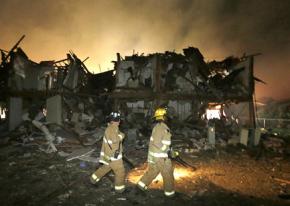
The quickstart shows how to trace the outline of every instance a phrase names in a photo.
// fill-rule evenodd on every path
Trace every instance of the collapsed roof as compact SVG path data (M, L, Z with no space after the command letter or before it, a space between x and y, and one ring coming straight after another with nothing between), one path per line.
M121 55L115 63L116 75L116 91L112 94L117 98L127 98L136 97L154 99L154 98L173 99L194 99L192 98L206 99L218 102L228 100L237 100L248 101L254 92L253 61L253 56L239 58L233 57L228 57L222 61L217 61L205 62L203 56L197 48L191 47L183 49L183 54L179 54L174 52L170 52L150 54L146 56L136 54L122 58ZM131 94L135 90L137 94Z

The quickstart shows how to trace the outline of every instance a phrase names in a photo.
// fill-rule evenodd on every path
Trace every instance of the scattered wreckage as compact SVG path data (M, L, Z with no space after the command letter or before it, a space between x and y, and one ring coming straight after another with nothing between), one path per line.
M113 70L97 74L92 74L85 65L85 60L81 60L70 50L66 58L58 61L43 61L37 64L31 60L19 46L25 35L9 51L1 50L2 59L0 71L1 108L5 108L6 118L1 120L0 130L3 136L10 136L13 132L17 131L16 139L22 137L22 141L26 142L41 131L48 145L46 152L54 152L58 150L56 145L73 138L81 145L86 146L93 145L102 138L106 117L112 109L118 109L123 115L123 121L122 128L127 136L125 145L133 145L137 149L147 148L152 120L152 113L157 106L166 106L169 114L169 123L174 135L173 141L180 152L191 153L202 150L213 149L217 145L225 146L229 143L240 143L246 145L258 145L261 137L261 131L256 124L254 99L255 81L264 82L253 75L254 57L258 54L240 57L228 57L221 61L215 61L205 62L204 57L197 48L191 47L183 49L183 54L168 51L164 53L144 54L135 54L123 57L118 53Z

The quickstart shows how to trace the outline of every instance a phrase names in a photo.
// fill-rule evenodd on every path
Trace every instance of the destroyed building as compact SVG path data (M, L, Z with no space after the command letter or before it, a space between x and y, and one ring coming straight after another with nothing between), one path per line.
M167 107L170 118L174 123L173 125L178 125L182 122L191 122L191 128L197 129L201 119L205 123L204 127L207 127L210 119L223 119L222 124L238 125L238 129L245 128L256 128L254 103L253 99L255 78L253 74L254 55L246 56L239 58L230 56L221 61L217 61L205 62L204 57L197 48L191 47L183 49L183 54L172 52L158 53L145 55L132 54L134 55L122 57L117 53L117 61L115 61L116 79L116 87L109 96L114 99L115 107L124 112L128 122L132 124L144 119L149 121L155 108L162 105Z
M43 61L39 63L33 62L18 45L24 37L24 35L9 52L2 51L1 76L1 102L10 102L6 100L12 97L19 97L19 99L37 99L38 102L45 101L49 98L55 95L61 95L64 101L67 97L74 98L72 97L79 98L80 102L87 103L86 99L82 102L80 99L83 97L87 98L91 97L94 98L105 91L108 91L112 89L110 86L114 80L112 71L105 72L96 76L87 70L83 60L82 62L73 52L67 53L67 58L57 61ZM62 107L70 107L71 110L76 106L72 102L62 102ZM25 107L34 102L30 101ZM66 118L62 117L61 122Z
M79 137L88 134L88 130L93 131L102 124L105 118L106 114L110 112L110 106L109 99L106 93L112 90L112 86L114 81L113 71L109 71L96 75L89 72L84 63L86 59L82 62L71 50L67 55L65 59L54 61L44 61L37 63L29 59L19 45L25 36L22 36L20 40L14 45L10 51L1 50L2 60L0 69L1 75L0 84L1 98L0 96L1 116L1 136L4 136L24 125L27 120L31 120L44 121L48 128L42 131L47 138L51 135L49 131L51 130L55 131L55 128L49 129L53 125L58 128L65 129ZM40 129L39 122L33 126L35 126Z
M167 108L172 125L187 125L190 129L201 130L200 132L207 132L207 128L216 126L224 128L233 127L239 132L241 128L256 129L255 110L253 98L255 78L253 74L254 60L254 55L244 56L239 58L230 56L221 61L215 61L205 62L204 57L197 48L191 47L183 49L183 53L169 52L144 55L135 54L123 57L118 53L113 70L97 74L92 74L81 60L70 50L66 58L58 61L43 61L39 63L32 62L19 46L24 36L8 52L2 50L1 77L1 104L9 116L6 124L11 132L22 122L22 114L32 107L44 107L47 111L46 121L72 129L77 135L81 136L91 133L90 129L99 127L105 120L106 115L114 108L121 111L129 127L129 132L137 127L138 131L148 127L151 123L152 113L156 107L163 106ZM230 130L226 135L230 138Z
M245 145L258 146L257 159L261 157L264 150L273 151L277 154L290 154L289 148L284 140L270 133L264 140L260 141L261 131L255 117L256 112L254 103L255 81L262 81L254 76L254 55L238 57L228 57L221 61L206 62L199 49L193 47L185 48L182 53L170 52L147 54L135 54L123 57L118 53L113 70L93 75L86 67L84 62L71 51L67 55L64 59L37 63L31 60L19 46L24 36L9 51L1 50L2 58L0 69L0 144L7 146L2 148L0 155L2 168L1 173L12 179L0 178L2 187L1 193L5 195L4 205L19 205L26 201L28 205L96 205L109 203L105 205L120 205L120 201L130 205L165 204L157 191L162 185L162 178L158 177L153 181L150 196L139 198L132 191L125 196L115 198L115 194L110 191L111 176L101 182L98 189L86 185L86 179L99 163L99 155L106 122L106 117L113 109L121 111L122 119L121 129L126 135L124 142L128 187L134 187L146 168L147 149L151 131L153 111L160 106L166 107L169 115L169 124L173 134L172 145L180 154L181 163L174 160L177 190L187 195L175 201L184 203L204 197L201 201L216 199L221 191L228 195L228 205L232 205L232 198L239 202L236 198L238 192L233 195L233 191L241 190L241 194L253 195L252 185L260 192L258 196L275 195L286 186L278 186L274 181L287 182L279 170L282 166L261 161L256 161L245 155ZM203 194L215 194L215 190L219 192L212 198ZM269 182L277 188L268 190ZM269 178L274 174L283 178ZM280 159L279 164L289 166ZM259 201L250 196L251 202ZM235 152L226 152L229 147ZM215 161L209 161L214 154ZM11 185L18 187L12 190ZM239 143L244 145L233 146ZM244 168L247 168L247 176Z

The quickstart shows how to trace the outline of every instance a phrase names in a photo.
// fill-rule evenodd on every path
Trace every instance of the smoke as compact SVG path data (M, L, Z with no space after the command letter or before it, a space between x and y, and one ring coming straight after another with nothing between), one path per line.
M140 53L163 52L167 50L181 52L181 49L190 46L199 47L206 60L221 59L230 55L242 56L245 52L249 54L259 52L264 54L256 58L255 71L256 76L266 81L268 85L257 85L257 96L271 96L277 98L286 98L290 93L290 87L282 83L288 81L290 74L289 70L290 40L290 2L286 0L274 1L255 0L251 1L243 0L232 1L224 0L149 0L145 1L139 0L65 0L61 1L55 0L0 0L0 48L8 50L22 34L27 34L21 46L32 60L37 61L53 59L58 60L64 58L66 53L71 49L81 58L91 57L86 63L90 70L99 72L99 64L103 71L113 67L111 61L116 59L115 54L119 51L123 56L132 54L133 50Z

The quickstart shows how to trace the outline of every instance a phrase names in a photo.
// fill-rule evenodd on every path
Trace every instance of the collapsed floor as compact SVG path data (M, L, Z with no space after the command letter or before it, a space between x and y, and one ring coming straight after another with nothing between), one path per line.
M168 199L164 197L162 187L162 179L158 176L150 186L150 190L145 195L136 193L135 184L146 168L147 148L126 144L126 155L136 168L132 169L126 163L128 193L122 194L115 194L112 182L114 177L112 173L108 175L95 187L89 184L88 177L98 166L97 159L99 155L101 140L90 146L83 146L75 139L69 138L57 145L58 153L45 153L40 149L45 143L41 139L35 138L28 142L14 140L1 146L0 153L0 164L1 168L0 183L0 195L1 205L83 205L87 206L102 205L161 205L170 204L215 205L289 205L290 186L289 182L290 176L290 162L288 153L270 152L260 148L246 148L242 146L234 146L230 145L213 149L181 154L182 159L197 169L195 170L183 166L175 162L176 191L180 193L176 198Z

